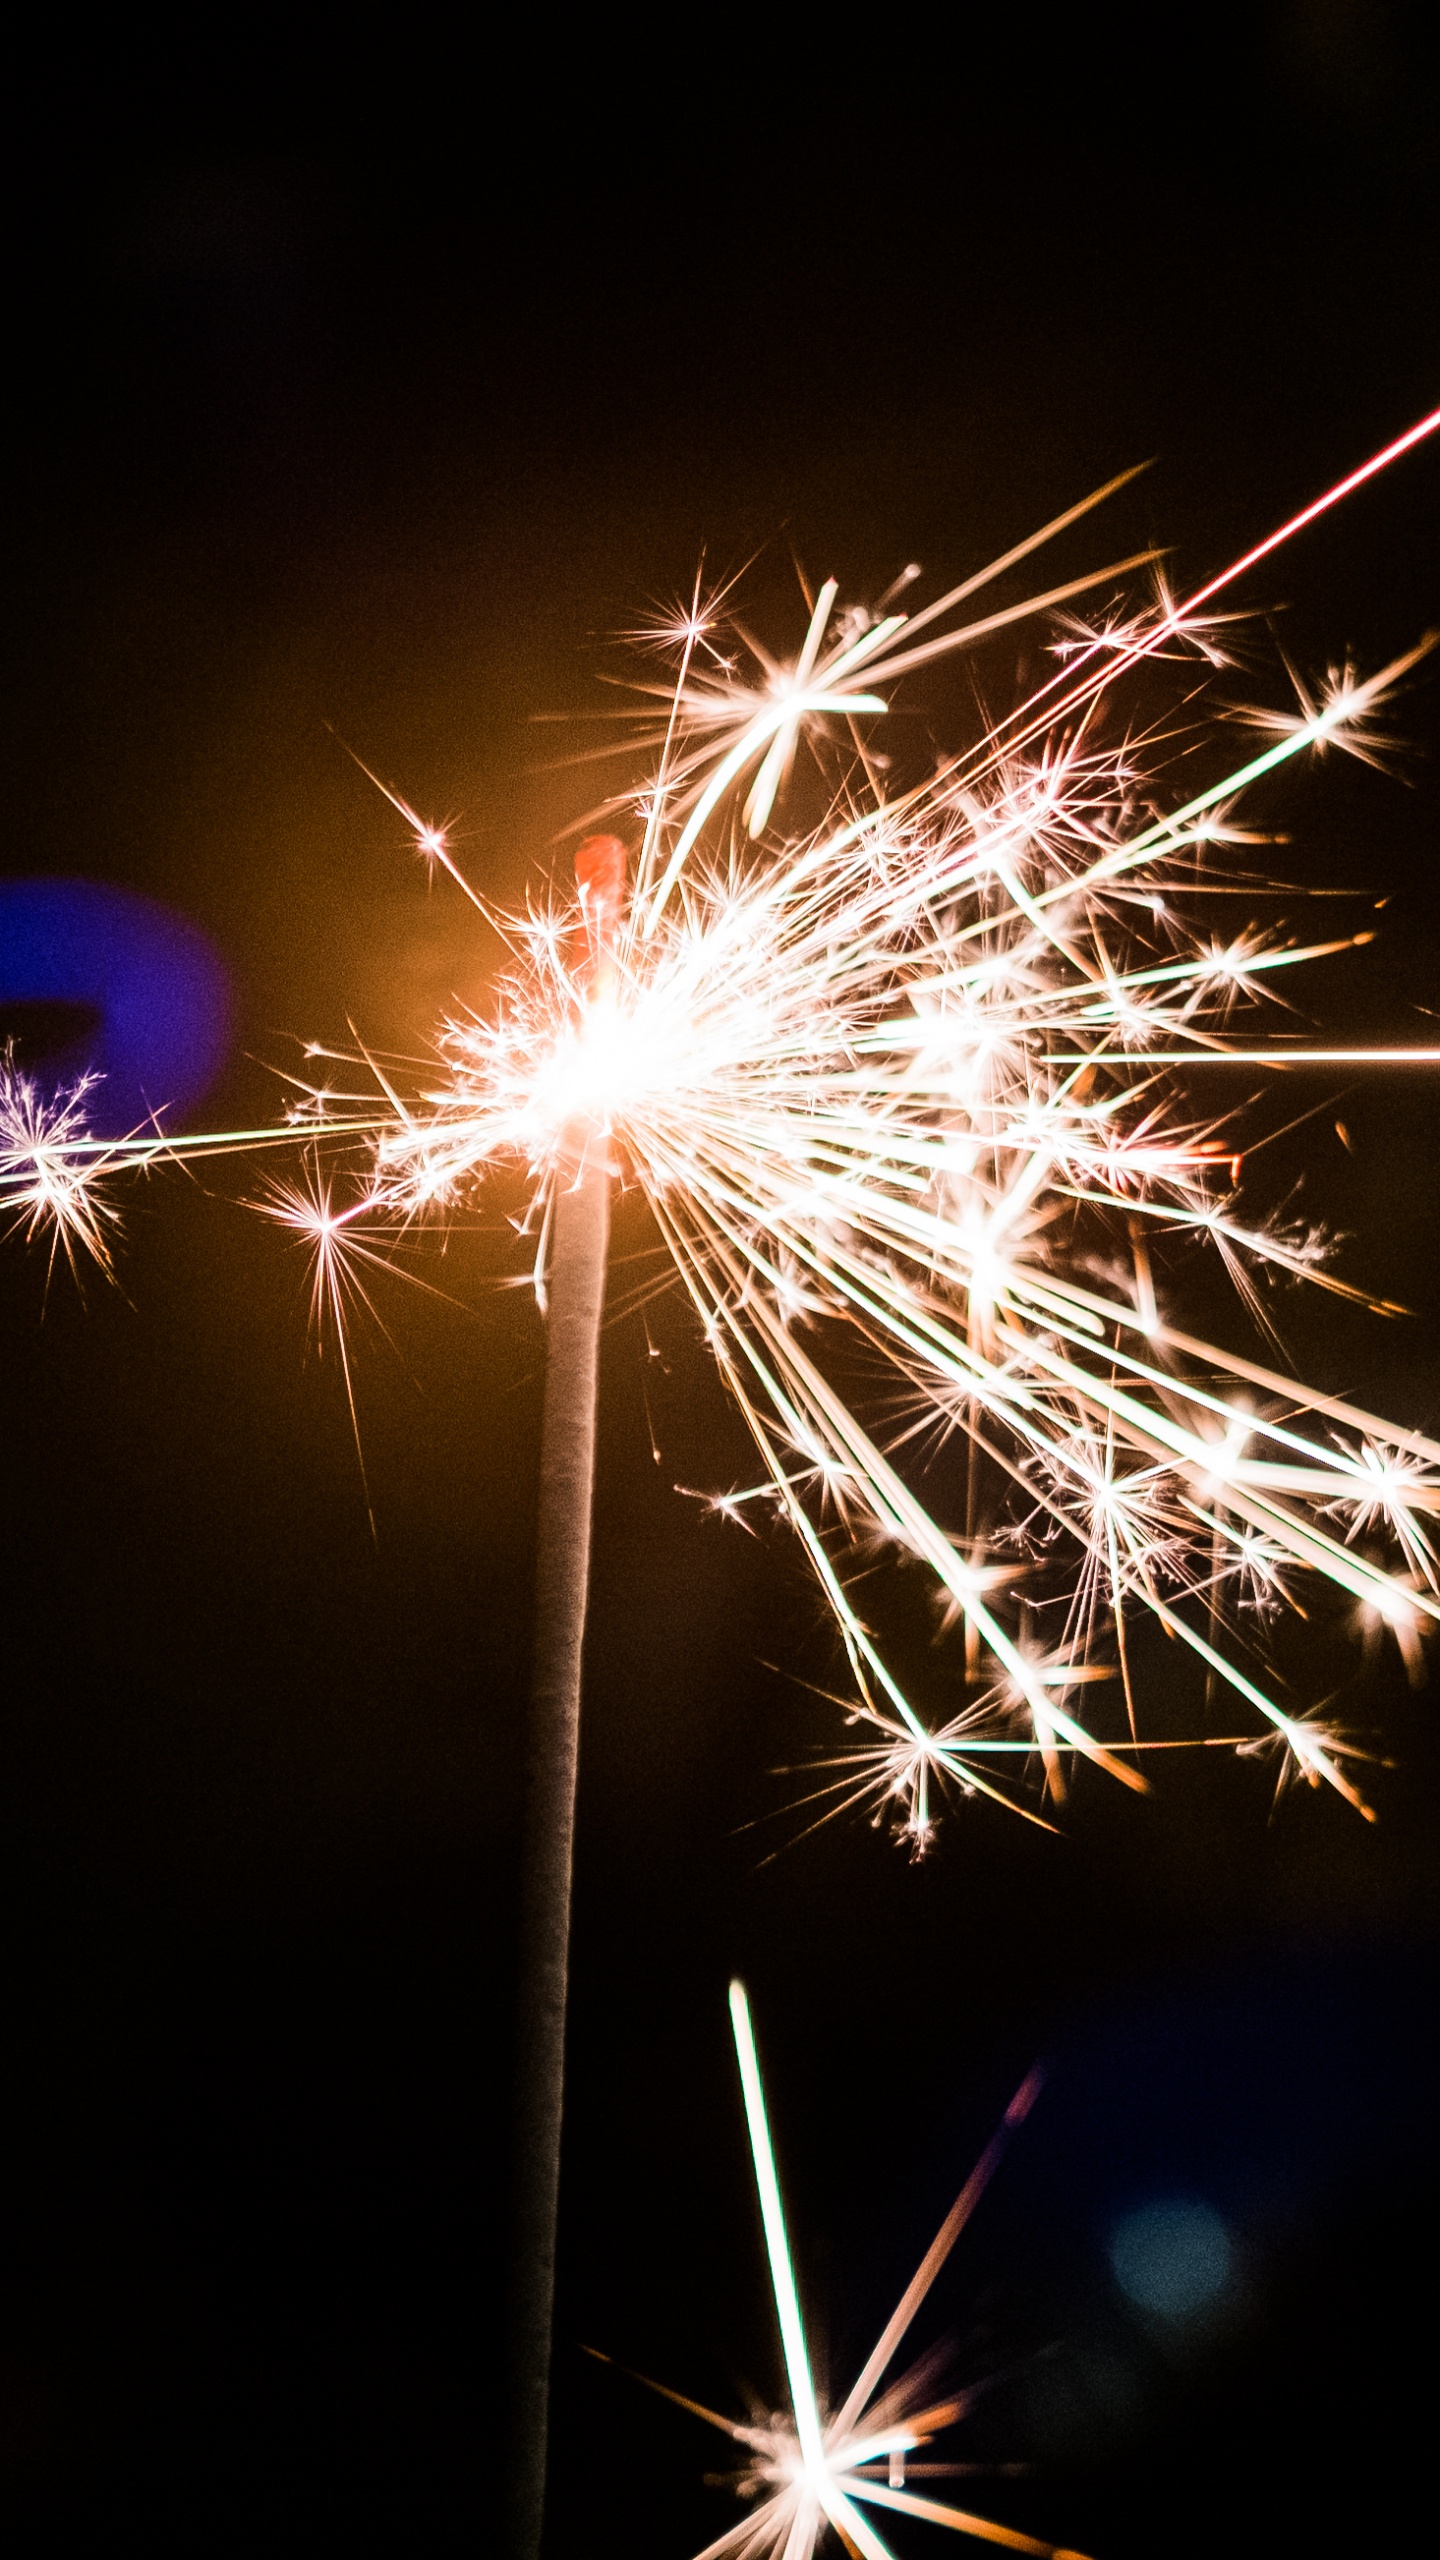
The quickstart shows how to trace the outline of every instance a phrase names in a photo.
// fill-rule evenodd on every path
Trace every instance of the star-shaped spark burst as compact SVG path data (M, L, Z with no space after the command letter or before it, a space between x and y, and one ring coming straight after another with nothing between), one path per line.
M704 2548L701 2560L811 2560L831 2529L855 2560L894 2560L872 2517L876 2509L937 2526L1041 2560L1082 2560L1082 2556L941 2500L916 2486L969 2467L927 2460L927 2447L962 2417L977 2395L964 2391L937 2394L937 2358L927 2355L904 2379L886 2388L886 2380L910 2328L998 2165L1010 2137L1029 2112L1042 2084L1038 2070L1023 2082L990 2144L970 2175L842 2405L828 2412L818 2398L792 2259L747 1996L738 1980L730 1985L730 2009L790 2406L764 2424L733 2421L662 2385L648 2386L723 2432L746 2458L734 2485L750 2507L742 2520Z
M48 1246L50 1268L61 1253L74 1273L83 1255L109 1273L111 1238L119 1219L105 1188L106 1179L127 1156L123 1142L112 1148L92 1137L87 1105L97 1079L86 1075L52 1093L16 1066L10 1051L0 1052L0 1212L29 1239L43 1239Z

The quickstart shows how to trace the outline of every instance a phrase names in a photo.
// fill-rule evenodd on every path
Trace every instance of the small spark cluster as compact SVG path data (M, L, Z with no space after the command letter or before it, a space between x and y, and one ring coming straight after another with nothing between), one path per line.
M1039 2091L1040 2074L1027 2078L961 2192L842 2406L827 2413L817 2393L792 2259L748 2001L741 1983L730 1988L730 2008L790 2405L762 2421L735 2422L661 2385L648 2386L730 2437L744 2458L732 2484L749 2509L740 2522L704 2548L702 2560L811 2560L831 2527L855 2560L895 2560L874 2522L874 2510L931 2523L1037 2560L1083 2560L1081 2556L933 2495L931 2483L976 2467L926 2458L934 2439L963 2419L977 2392L936 2390L940 2358L930 2354L887 2388L886 2379L908 2332L989 2182L1010 2137L1026 2117Z
M51 1267L62 1252L73 1273L82 1254L110 1270L110 1242L118 1214L104 1188L104 1177L112 1167L109 1150L92 1138L87 1107L96 1079L85 1075L53 1092L19 1068L8 1050L0 1053L0 1213L28 1239L46 1241Z

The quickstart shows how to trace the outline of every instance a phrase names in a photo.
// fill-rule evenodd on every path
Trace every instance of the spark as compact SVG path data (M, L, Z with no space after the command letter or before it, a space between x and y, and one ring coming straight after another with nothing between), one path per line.
M310 1263L312 1329L320 1352L332 1341L338 1356L372 1532L376 1529L366 1473L348 1339L347 1320L355 1311L376 1315L363 1275L363 1264L382 1267L382 1258L371 1243L352 1236L351 1232L373 1206L368 1186L362 1182L348 1199L340 1195L335 1176L312 1163L295 1179L272 1179L256 1206L303 1245Z
M830 2413L819 2399L797 2285L748 2002L742 1983L730 1985L729 2002L771 2284L779 2326L790 2406L763 2422L738 2423L659 2385L650 2386L728 2436L746 2458L734 2486L751 2507L741 2522L707 2546L700 2560L811 2560L830 2527L857 2560L894 2560L871 2515L874 2509L933 2524L1038 2560L1081 2560L1081 2556L929 2495L913 2482L972 2467L914 2459L966 2413L974 2392L936 2393L936 2357L927 2357L897 2384L883 2388L900 2347L1016 2131L1040 2094L1041 2072L1029 2074L962 2190L842 2406Z
M92 1139L87 1106L98 1079L88 1074L50 1094L15 1065L11 1051L0 1052L0 1209L27 1238L48 1240L50 1268L62 1252L74 1274L83 1253L108 1273L111 1269L110 1239L119 1217L104 1188L107 1177L126 1152L122 1141L112 1149Z
M729 592L694 594L658 637L676 661L642 781L617 803L644 824L627 905L612 881L602 968L584 902L537 892L520 914L492 918L444 838L383 782L417 844L505 935L512 959L484 1010L454 1010L438 1029L429 1072L319 1048L289 1112L292 1143L364 1150L353 1193L311 1188L270 1205L315 1254L317 1306L339 1330L367 1255L471 1210L495 1167L525 1169L534 1284L543 1304L549 1217L577 1146L646 1198L677 1281L756 1448L760 1486L715 1505L748 1526L767 1506L796 1536L837 1628L853 1684L855 1800L892 1805L901 1837L925 1847L947 1791L1026 1803L1027 1776L1057 1798L1080 1761L1142 1791L1143 1624L1189 1651L1201 1682L1304 1775L1359 1803L1346 1758L1265 1659L1274 1630L1322 1594L1363 1643L1394 1642L1413 1673L1440 1606L1430 1523L1440 1510L1440 1444L1188 1332L1182 1303L1196 1256L1216 1257L1252 1318L1273 1337L1270 1284L1304 1282L1395 1314L1335 1269L1323 1236L1244 1197L1249 1129L1231 1114L1226 1075L1440 1060L1440 1050L1351 1048L1273 1027L1291 978L1369 937L1206 931L1189 918L1229 847L1264 839L1234 819L1244 797L1307 752L1374 749L1382 706L1433 643L1426 639L1369 676L1350 666L1265 720L1268 741L1236 767L1194 707L1230 657L1215 637L1214 598L1381 466L1376 459L1192 595L1104 606L1090 630L1068 626L1056 674L916 780L893 788L864 742L906 676L1151 563L1149 553L1006 603L983 593L1123 484L1124 474L932 601L911 609L911 574L872 611L824 582L787 657L740 629ZM940 1622L939 1701L915 1703L858 1603L853 1569L890 1556L924 1572ZM1180 682L1185 710L1185 797L1170 782L1153 692ZM68 1236L29 1150L8 1193ZM249 1143L245 1132L177 1142L179 1152ZM1439 411L1384 458L1440 427Z

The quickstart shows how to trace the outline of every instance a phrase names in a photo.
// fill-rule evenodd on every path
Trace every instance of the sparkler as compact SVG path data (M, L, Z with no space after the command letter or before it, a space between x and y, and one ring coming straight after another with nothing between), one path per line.
M1167 1242L1217 1253L1255 1314L1266 1275L1310 1280L1358 1301L1310 1233L1249 1208L1226 1082L1261 1069L1440 1059L1436 1049L1371 1052L1244 1036L1246 1013L1343 940L1204 932L1199 907L1247 792L1306 752L1377 752L1381 709L1430 641L1367 677L1342 669L1289 714L1258 713L1269 739L1196 791L1167 785L1154 713L1118 728L1119 691L1180 660L1187 703L1227 657L1214 605L1246 570L1440 425L1435 412L1192 595L1065 626L1050 678L961 751L897 789L871 750L896 684L922 667L1155 564L1148 552L998 605L984 592L1121 485L1114 481L936 600L910 612L845 607L827 580L791 659L773 660L700 595L674 625L647 783L613 802L642 835L628 904L607 854L574 903L548 898L505 920L514 962L485 1017L458 1011L439 1030L434 1077L414 1083L363 1051L359 1090L304 1084L287 1127L313 1166L274 1206L315 1248L323 1301L338 1320L360 1261L427 1218L461 1215L499 1163L529 1169L536 1290L552 1325L542 1495L536 1819L551 1843L532 1873L527 1965L547 2051L531 2289L548 2325L580 1633L583 1626L595 1364L609 1187L639 1187L757 1451L758 1481L717 1498L722 1513L778 1515L798 1538L845 1646L859 1738L833 1785L837 1801L872 1801L922 1851L945 1791L996 1798L1040 1819L1023 1781L1033 1764L1053 1802L1078 1758L1143 1791L1134 1632L1150 1621L1186 1650L1288 1773L1363 1806L1345 1734L1292 1699L1262 1657L1268 1623L1307 1587L1396 1641L1411 1668L1440 1610L1440 1445L1183 1329L1163 1271ZM158 1136L111 1148L28 1120L11 1098L0 1139L0 1202L95 1250L101 1174L172 1147ZM964 1650L944 1712L921 1712L859 1607L849 1565L883 1554L919 1563ZM802 751L830 775L826 815L800 830L775 823ZM391 793L421 852L488 914L439 830ZM336 1173L318 1158L350 1141L360 1151ZM1084 1705L1108 1676L1114 1711ZM175 1149L249 1144L240 1131Z
M793 662L739 673L700 597L680 623L630 905L610 911L602 972L573 911L549 901L505 922L517 960L488 1017L456 1013L440 1031L438 1082L407 1095L385 1069L344 1108L380 1112L346 1230L457 1212L499 1161L529 1166L542 1300L584 1160L641 1187L760 1457L760 1479L718 1500L732 1517L768 1507L794 1529L842 1634L861 1734L835 1792L894 1806L901 1834L923 1849L946 1787L1034 1809L1014 1783L1034 1760L1053 1799L1077 1756L1143 1790L1131 1636L1146 1617L1188 1650L1291 1772L1363 1806L1345 1736L1292 1702L1259 1657L1267 1621L1309 1581L1394 1633L1411 1664L1440 1604L1430 1520L1440 1507L1440 1445L1183 1331L1152 1268L1168 1240L1211 1247L1258 1314L1258 1277L1306 1278L1356 1300L1314 1235L1245 1207L1240 1146L1220 1081L1240 1069L1438 1056L1249 1040L1236 1024L1296 967L1369 938L1206 933L1193 911L1245 792L1308 749L1376 753L1380 709L1430 641L1368 678L1345 669L1291 714L1256 713L1270 740L1171 809L1144 735L1101 730L1117 684L1166 659L1226 662L1207 609L1247 560L1199 592L1074 632L1040 692L908 790L886 793L861 749L818 828L779 835L773 812L799 745L881 715L899 676L1138 566L1134 559L956 624L972 597L1120 485L1116 482L916 613L844 613L827 581ZM920 1561L966 1648L955 1710L927 1719L902 1687L846 1581L846 1556L878 1550ZM846 1371L857 1346L890 1383L866 1419ZM918 1489L959 1450L968 1463L946 1509ZM1291 532L1438 422L1432 418L1293 521ZM316 1089L296 1113L317 1139L330 1134L338 1097ZM442 836L397 800L426 854L460 877ZM1121 1717L1081 1713L1082 1691L1113 1676Z
M582 847L578 911L548 900L503 923L516 960L488 1016L456 1012L438 1036L439 1079L414 1093L371 1058L360 1092L302 1091L295 1121L319 1143L337 1112L379 1111L344 1234L460 1212L498 1162L530 1170L537 1297L551 1293L522 1990L520 2144L515 2239L513 2550L535 2560L542 2519L577 1735L599 1324L610 1174L640 1186L762 1463L759 1483L721 1498L722 1511L769 1506L799 1537L846 1647L861 1738L834 1785L839 1797L893 1806L914 1849L927 1846L942 1789L1028 1806L1012 1783L1035 1760L1056 1798L1076 1757L1143 1791L1128 1621L1147 1614L1201 1663L1299 1774L1363 1807L1345 1735L1287 1702L1248 1640L1307 1576L1395 1635L1412 1666L1440 1595L1427 1519L1440 1507L1440 1447L1181 1332L1157 1293L1150 1247L1176 1235L1212 1245L1252 1301L1257 1268L1360 1294L1322 1268L1314 1238L1245 1214L1233 1131L1186 1099L1175 1072L1256 1060L1232 1022L1287 969L1345 946L1246 933L1220 941L1185 920L1198 856L1233 838L1239 797L1307 748L1374 752L1378 711L1428 642L1366 680L1343 672L1242 762L1168 810L1142 736L1108 743L1099 719L1120 680L1173 657L1224 663L1207 607L1228 582L1078 632L1032 700L903 793L883 789L855 724L881 716L900 677L1151 562L1148 554L956 623L971 598L1110 493L1108 487L918 613L845 613L827 580L793 661L739 674L699 596L678 627L631 899L623 905L613 838ZM845 1557L869 1548L920 1561L966 1646L957 1706L928 1720L900 1684L846 1582ZM786 835L771 822L802 739L819 748L841 722L855 746L821 825ZM906 1470L914 1449L968 1454L963 1506L943 1517ZM862 1419L842 1365L856 1345L890 1374L889 1433ZM422 853L480 902L438 831L392 794ZM1083 1691L1116 1673L1125 1723L1079 1713ZM1262 1057L1325 1064L1325 1053L1272 1042ZM316 1237L340 1250L328 1201Z
M1359 1801L1342 1739L1272 1695L1256 1658L1266 1615L1308 1577L1394 1630L1411 1652L1440 1611L1430 1520L1440 1507L1440 1445L1193 1336L1175 1320L1151 1254L1177 1238L1216 1250L1252 1307L1266 1271L1363 1297L1326 1267L1320 1239L1245 1209L1241 1144L1223 1089L1237 1070L1435 1061L1440 1052L1250 1039L1236 1023L1296 967L1370 938L1206 933L1197 914L1246 792L1305 752L1377 753L1382 705L1432 641L1365 678L1346 667L1287 713L1241 709L1270 739L1173 808L1146 730L1107 737L1101 723L1121 683L1174 658L1226 663L1210 608L1244 571L1440 425L1437 411L1192 595L1069 629L1047 683L910 788L887 791L864 743L902 676L1148 564L1148 552L978 613L972 601L1123 485L1124 473L931 603L908 613L844 608L827 580L788 665L751 643L752 670L700 593L672 631L679 673L660 689L659 764L637 800L644 831L628 903L616 838L590 840L574 907L550 898L501 923L516 959L487 1017L457 1012L438 1034L438 1078L415 1093L366 1052L362 1090L307 1083L282 1130L88 1139L83 1085L48 1102L10 1066L0 1082L0 1201L66 1249L105 1253L108 1176L161 1155L280 1142L363 1147L358 1164L283 1186L273 1212L316 1251L318 1300L340 1324L359 1264L426 1217L461 1213L499 1162L528 1166L542 1306L580 1193L616 1180L641 1187L761 1460L760 1481L719 1498L731 1516L768 1506L795 1531L842 1634L863 1727L860 1787L892 1798L912 1846L929 1840L939 1788L1014 1795L997 1771L1038 1757L1052 1794L1076 1755L1142 1786L1126 1624L1153 1617L1277 1740L1295 1772ZM906 1697L846 1584L846 1557L876 1548L920 1561L966 1644L963 1705L937 1727ZM821 753L854 742L823 822L796 835L772 823L802 741ZM422 853L488 914L439 830L391 792ZM1100 1733L1075 1710L1098 1667L1115 1672L1127 1729ZM921 1498L913 1455L966 1455L969 1479L943 1503ZM862 1417L846 1346L890 1378Z
M963 2417L976 2392L936 2393L937 2359L928 2356L896 2384L883 2388L904 2340L1009 2144L1039 2094L1042 2074L1030 2073L952 2207L841 2407L825 2412L817 2393L789 2241L747 1995L738 1980L730 1985L729 2003L790 2405L766 2423L737 2423L661 2385L649 2386L727 2435L746 2457L735 2488L752 2505L743 2520L709 2544L696 2560L810 2560L831 2527L854 2560L894 2560L867 2510L876 2508L925 2522L1040 2560L1083 2560L1081 2556L939 2499L914 2486L969 2467L923 2459L933 2440Z

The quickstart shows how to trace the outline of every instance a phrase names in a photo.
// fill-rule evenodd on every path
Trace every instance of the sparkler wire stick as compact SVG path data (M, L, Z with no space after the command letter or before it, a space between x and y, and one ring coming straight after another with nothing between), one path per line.
M609 1222L609 1168L603 1158L584 1162L584 1130L576 1132L579 1161L557 1196L552 1235L537 1542L530 1754L524 1834L511 2276L511 2545L515 2560L538 2560L543 2516L564 2077L564 2053L583 1639L588 1585L599 1346Z
M537 1533L530 1745L523 1851L511 2243L509 2547L513 2560L539 2560L543 2524L564 2085L564 2059L583 1645L589 1574L600 1334L605 1292L611 1168L604 1132L582 1116L566 1132L553 1212L547 1292L547 1336ZM576 862L599 994L608 974L624 879L624 847L610 837L581 846Z

